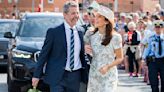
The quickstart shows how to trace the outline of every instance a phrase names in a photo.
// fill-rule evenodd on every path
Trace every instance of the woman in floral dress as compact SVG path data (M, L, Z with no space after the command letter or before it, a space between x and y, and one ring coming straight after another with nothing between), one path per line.
M84 40L86 45L90 45L92 49L93 59L92 57L92 62L90 68L89 75L89 79L87 92L115 92L117 85L118 78L117 65L121 63L123 59L122 42L122 40L121 35L114 31L114 25L113 27L114 21L114 15L112 11L108 8L100 5L99 10L96 10L95 15L95 30L89 30L87 31L85 37L84 35ZM88 47L86 47L86 51L92 50Z

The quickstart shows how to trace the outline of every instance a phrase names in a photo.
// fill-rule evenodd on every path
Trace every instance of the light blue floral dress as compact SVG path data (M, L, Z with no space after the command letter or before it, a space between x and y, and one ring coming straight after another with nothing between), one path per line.
M105 75L102 75L99 71L100 68L107 64L108 64L112 63L115 59L115 55L114 50L122 47L122 40L121 35L115 32L110 42L107 46L101 45L102 40L104 36L97 32L94 35L92 31L87 31L84 37L85 44L90 44L92 48L93 52L93 57L92 62L90 68L89 75L89 79L87 92L115 92L115 91L117 87L118 77L118 73L117 68L116 66L111 68L110 69Z

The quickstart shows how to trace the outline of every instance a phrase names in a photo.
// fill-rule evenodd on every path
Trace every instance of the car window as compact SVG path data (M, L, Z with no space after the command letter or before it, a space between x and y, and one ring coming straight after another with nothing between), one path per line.
M0 37L3 37L5 32L11 32L14 36L15 34L15 33L19 26L19 23L17 22L0 22Z
M45 37L46 33L49 28L54 28L56 26L61 24L62 22L63 24L63 17L36 17L38 18L34 17L36 18L29 18L23 21L23 24L20 31L19 36L24 37Z

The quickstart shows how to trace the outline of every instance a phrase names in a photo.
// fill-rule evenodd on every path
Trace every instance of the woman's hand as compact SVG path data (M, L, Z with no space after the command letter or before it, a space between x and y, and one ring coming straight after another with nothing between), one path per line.
M88 55L92 55L92 49L90 45L86 44L85 47L85 53L90 54Z
M103 66L102 68L100 68L99 72L104 75L108 72L110 68L109 65L107 65Z

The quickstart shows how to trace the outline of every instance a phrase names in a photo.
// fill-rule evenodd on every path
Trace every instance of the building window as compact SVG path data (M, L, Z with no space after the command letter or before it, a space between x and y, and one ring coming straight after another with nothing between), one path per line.
M8 0L8 3L12 3L12 0Z
M48 0L48 3L52 3L50 4L54 3L54 0Z

